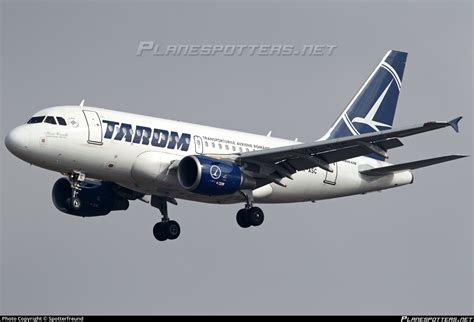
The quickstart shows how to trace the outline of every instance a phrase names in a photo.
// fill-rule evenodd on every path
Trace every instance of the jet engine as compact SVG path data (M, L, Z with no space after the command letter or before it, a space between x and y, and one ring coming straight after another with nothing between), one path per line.
M81 189L78 195L81 201L81 208L78 210L74 210L69 203L72 195L72 190L70 181L65 178L60 178L55 183L52 190L52 199L55 206L58 210L71 215L86 217L90 217L107 215L112 211L129 209L129 201L116 193L114 188L118 186L111 182L98 182L85 180L81 184Z
M254 189L256 185L255 180L243 173L238 165L230 161L221 160L200 155L191 155L183 158L178 165L178 180L182 188L199 194L208 195L224 195L231 194L242 189Z

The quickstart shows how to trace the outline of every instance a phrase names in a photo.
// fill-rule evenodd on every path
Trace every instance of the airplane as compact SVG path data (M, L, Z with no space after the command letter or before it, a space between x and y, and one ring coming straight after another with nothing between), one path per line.
M401 138L447 127L459 131L458 124L462 117L458 117L448 122L426 122L420 125L392 128L407 57L407 53L391 49L384 57L324 136L313 142L305 143L272 137L270 132L266 136L134 114L84 105L84 99L79 105L50 107L35 113L28 122L11 130L5 138L5 145L13 155L33 165L63 174L53 185L52 200L56 208L66 214L85 217L103 216L113 211L127 210L130 201L141 200L158 209L162 218L153 228L153 235L158 241L173 240L180 236L181 227L168 216L168 203L177 205L177 199L216 204L244 203L244 207L237 212L236 221L241 228L262 225L265 213L255 204L309 202L379 191L414 183L412 170L465 157L467 155L449 155L398 164L387 163L388 150L402 146Z

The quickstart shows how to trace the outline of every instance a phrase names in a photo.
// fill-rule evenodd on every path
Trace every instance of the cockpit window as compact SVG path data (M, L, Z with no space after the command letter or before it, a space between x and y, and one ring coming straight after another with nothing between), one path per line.
M37 117L33 117L26 123L29 124L42 123L44 118L46 117L44 116L35 116Z
M60 117L56 117L58 124L61 125L66 126L67 124L65 120L63 119L65 118Z
M56 124L56 122L53 116L47 116L44 122L45 123Z

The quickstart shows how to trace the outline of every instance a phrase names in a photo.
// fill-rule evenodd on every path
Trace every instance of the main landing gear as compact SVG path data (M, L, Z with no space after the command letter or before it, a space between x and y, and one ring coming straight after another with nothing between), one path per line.
M253 207L253 200L251 192L247 193L245 192L241 192L246 199L246 204L245 208L241 209L237 212L236 219L239 226L243 228L247 228L251 226L259 226L263 223L264 219L264 214L262 210L258 207Z
M153 227L153 232L154 236L158 241L173 240L179 237L180 233L180 225L175 221L168 218L168 202L175 204L177 204L173 198L162 197L153 195L150 202L152 206L159 209L163 219ZM251 226L260 226L264 220L264 212L258 207L254 207L251 191L249 192L241 192L246 200L245 208L239 210L236 217L238 225L243 228L247 228Z
M156 224L153 229L153 233L155 238L159 241L172 240L176 239L180 234L180 228L179 224L175 221L169 220L167 208L167 203L170 202L175 203L174 198L173 200L164 197L152 196L151 201L151 205L159 209L162 216L162 220Z
M236 219L239 226L243 228L247 228L251 226L258 226L262 224L264 220L264 214L262 210L258 207L251 207L249 208L245 208L241 209L237 212Z
M70 207L74 210L78 211L81 207L81 201L79 197L78 196L79 192L81 189L81 184L85 179L85 174L81 172L77 171L73 171L69 176L69 177L71 184L72 195L71 196L66 202L68 202Z

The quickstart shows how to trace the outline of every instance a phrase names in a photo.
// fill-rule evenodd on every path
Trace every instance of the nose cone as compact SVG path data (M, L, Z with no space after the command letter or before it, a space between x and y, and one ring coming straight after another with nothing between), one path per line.
M8 134L5 139L5 144L7 148L11 153L20 158L23 158L28 148L29 140L29 132L27 128L23 125L12 129Z

